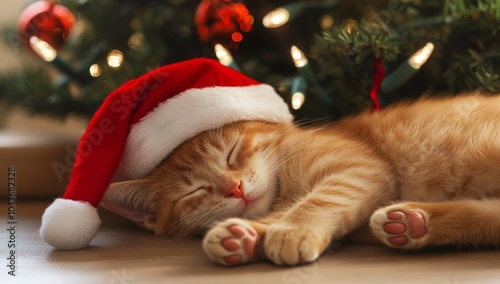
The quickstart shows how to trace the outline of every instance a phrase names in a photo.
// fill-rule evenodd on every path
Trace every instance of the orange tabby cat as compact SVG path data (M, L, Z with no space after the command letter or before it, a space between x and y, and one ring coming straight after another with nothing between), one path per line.
M393 248L414 249L435 245L500 245L500 97L486 97L479 94L443 99L424 99L412 104L400 104L375 113L365 113L342 120L330 126L302 128L286 124L273 124L254 121L234 123L215 130L207 131L184 143L145 179L112 184L103 201L105 207L123 215L164 236L186 237L202 233L210 228L204 237L203 248L211 259L225 265L235 265L267 259L279 265L294 265L316 260L332 240L338 240L368 225L372 233L354 235L353 239L371 243L375 240Z

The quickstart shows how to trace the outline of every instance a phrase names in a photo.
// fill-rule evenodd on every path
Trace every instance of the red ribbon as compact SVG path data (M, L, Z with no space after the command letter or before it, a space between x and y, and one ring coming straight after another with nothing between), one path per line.
M371 112L382 109L378 101L379 91L380 93L380 88L384 79L384 69L383 67L381 57L377 58L375 62L375 66L373 78L372 88L370 92L370 96L373 102L373 105L371 109Z

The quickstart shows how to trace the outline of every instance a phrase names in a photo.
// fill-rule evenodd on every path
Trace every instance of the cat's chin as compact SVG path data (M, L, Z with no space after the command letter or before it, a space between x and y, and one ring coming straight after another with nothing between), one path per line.
M247 201L245 205L241 214L240 213L241 217L252 219L262 217L270 212L270 204L267 204L268 202L262 198L258 198L250 201Z
M277 190L273 188L267 188L266 190L254 191L250 200L246 200L242 211L240 216L244 218L254 219L263 217L267 215L271 212L273 200L274 200L276 196Z

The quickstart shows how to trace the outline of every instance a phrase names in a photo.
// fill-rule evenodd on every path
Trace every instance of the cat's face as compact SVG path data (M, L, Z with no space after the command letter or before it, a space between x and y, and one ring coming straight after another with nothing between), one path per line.
M205 132L181 145L144 180L131 182L132 186L144 192L131 194L139 200L131 201L144 212L146 217L138 220L119 212L123 215L154 230L157 234L175 236L186 236L201 232L215 222L230 217L239 217L254 218L262 216L269 212L278 192L277 166L279 166L278 152L275 147L277 135L275 125L257 122L248 122L229 125L217 130ZM128 191L119 186L114 190L112 186L106 194L104 206L116 212L110 200L123 198L118 196Z

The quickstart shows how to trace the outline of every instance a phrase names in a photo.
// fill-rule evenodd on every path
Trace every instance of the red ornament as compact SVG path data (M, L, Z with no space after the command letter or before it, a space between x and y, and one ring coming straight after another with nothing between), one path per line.
M37 1L27 7L20 15L18 25L18 32L20 37L21 43L27 46L31 50L29 42L30 38L35 36L49 44L53 48L57 50L62 47L68 36L70 31L74 24L75 19L72 13L64 6L48 1Z
M214 45L218 43L230 48L235 48L239 42L243 41L243 34L251 30L254 19L244 4L238 1L224 0L202 0L200 4L198 5L195 16L195 24L197 27L200 40L205 43L210 43Z

